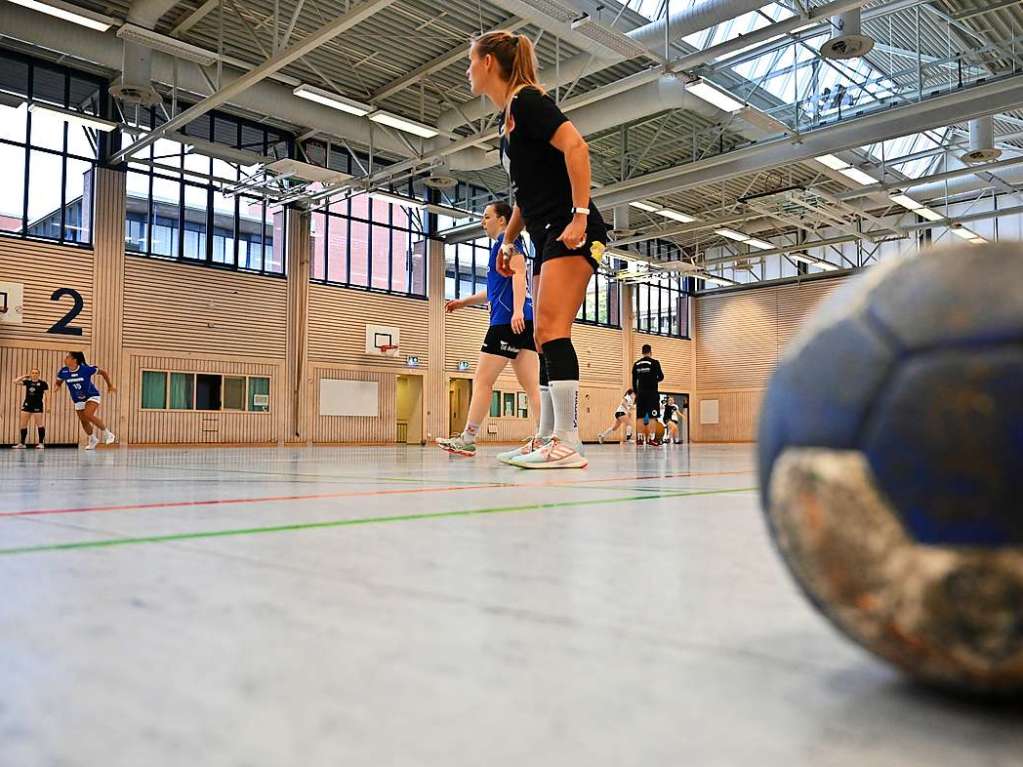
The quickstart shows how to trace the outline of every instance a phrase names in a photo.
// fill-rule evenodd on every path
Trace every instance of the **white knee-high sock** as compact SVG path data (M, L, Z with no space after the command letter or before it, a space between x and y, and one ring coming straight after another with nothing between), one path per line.
M538 432L538 436L542 438L548 438L553 435L555 427L555 409L552 396L551 387L548 385L540 385L541 405Z
M579 380L558 380L550 382L551 394L554 406L554 437L576 448L580 445L578 426L578 402Z

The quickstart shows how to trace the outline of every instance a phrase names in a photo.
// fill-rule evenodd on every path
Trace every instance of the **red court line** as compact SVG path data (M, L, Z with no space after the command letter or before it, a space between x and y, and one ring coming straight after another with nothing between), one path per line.
M266 496L247 498L217 499L192 501L161 502L157 503L100 506L71 508L42 509L0 512L0 518L42 515L50 515L118 511L158 509L164 508L209 506L334 498L427 493L485 489L503 486L497 482L478 485L467 485L431 488L404 488L384 490L281 496Z
M339 498L435 493L511 487L525 489L540 487L559 487L593 483L620 482L675 478L748 474L749 470L723 472L683 472L660 475L647 475L592 479L586 479L530 484L501 483L497 482L474 485L420 488L403 488L367 491L353 491L333 493L202 500L66 508L40 509L0 512L0 518L120 511L149 510L180 507L196 507Z

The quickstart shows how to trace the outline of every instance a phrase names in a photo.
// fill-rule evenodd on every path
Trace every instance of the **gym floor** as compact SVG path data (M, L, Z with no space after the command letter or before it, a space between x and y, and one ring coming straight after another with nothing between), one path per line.
M834 633L800 596L771 547L758 508L752 446L643 448L590 445L587 471L525 472L493 462L494 446L472 460L451 457L434 448L225 449L4 452L0 463L0 765L86 765L90 767L396 765L552 765L834 766L919 765L1019 766L1023 748L1018 707L982 708L914 686Z

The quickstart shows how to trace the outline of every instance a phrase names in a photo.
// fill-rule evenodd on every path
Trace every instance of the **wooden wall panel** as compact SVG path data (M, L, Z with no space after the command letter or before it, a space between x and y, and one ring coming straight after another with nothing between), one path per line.
M314 385L312 395L314 418L313 441L319 443L357 442L362 443L395 443L397 424L397 390L395 373L364 371L316 366L314 370ZM378 417L319 416L319 383L321 379L336 380L375 381L379 383L379 402Z
M283 362L268 361L261 363L212 359L202 359L166 356L150 353L129 351L131 376L128 386L121 391L122 403L128 403L129 416L128 439L133 444L174 444L229 443L265 444L278 442L280 421L275 412L284 404L282 399L284 371ZM263 376L271 379L270 412L224 412L141 410L141 377L144 370Z
M93 334L93 363L101 366L109 372L118 389L125 389L127 359L123 354L124 269L125 254L124 245L126 175L122 172L101 168L96 171L96 225L94 231L95 262L94 275L95 302L98 309L95 315ZM130 405L120 397L113 397L105 404L103 416L108 426L119 434L123 434L128 424L127 411Z
M847 278L835 278L837 279L820 280L778 287L776 291L778 300L777 305L778 318L777 323L779 357L787 344L799 331L812 313L822 301L844 284Z
M720 296L698 297L696 307L696 393L692 400L691 425L694 441L723 442L755 440L760 405L765 388L785 346L798 332L819 303L844 283L846 278L835 278L757 289ZM717 399L719 403L719 424L699 424L700 402L704 399Z
M621 330L578 324L573 327L572 338L579 359L580 377L582 385L605 384L618 388L622 382L622 352L623 334Z
M463 360L470 363L469 371L474 371L485 336L489 326L489 312L486 308L480 309L469 307L444 316L445 346L445 369L449 371L457 371L458 362Z
M666 379L660 385L661 390L675 392L690 392L694 389L692 358L692 340L671 338L641 333L636 333L634 343L638 359L643 345L649 343L652 347L654 356L661 364Z
M48 403L51 412L45 415L45 423L47 430L46 442L50 444L79 444L82 439L80 425L66 389L55 391L56 373L63 365L64 351L57 349L17 348L0 345L0 389L3 393L0 403L0 449L4 449L17 440L20 410L24 391L22 387L13 385L12 381L16 376L27 375L34 366L40 369L40 377L49 384ZM100 382L104 403L111 401ZM29 436L30 442L34 442L36 436L34 428ZM100 415L105 415L101 408Z
M429 306L427 301L322 285L311 285L309 297L309 356L311 361L351 365L369 364L375 367L405 368L407 355L419 356L419 365L425 367L429 362ZM366 355L365 350L365 328L366 324L376 324L398 326L400 330L400 353L395 358Z
M0 281L20 283L24 285L24 321L20 325L0 324L0 342L11 340L41 342L54 347L76 349L90 345L94 313L93 289L94 253L90 250L5 237L0 237ZM83 332L81 336L48 334L47 330L70 311L73 305L73 299L66 297L57 302L50 299L54 291L64 286L80 292L84 302L83 311L72 321L71 326L81 328Z
M777 290L765 289L719 296L700 297L696 302L696 332L697 354L696 390L716 389L755 388L764 386L777 361Z
M690 420L693 442L749 442L755 440L760 406L763 395L763 389L758 390L701 392L691 397ZM717 400L719 404L719 424L700 424L701 400Z
M128 256L125 262L125 281L124 342L126 346L201 354L231 354L239 357L286 358L287 289L285 280L281 279Z

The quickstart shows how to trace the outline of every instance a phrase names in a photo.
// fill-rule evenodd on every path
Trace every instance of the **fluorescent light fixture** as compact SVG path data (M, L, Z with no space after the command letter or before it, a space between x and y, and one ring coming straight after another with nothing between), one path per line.
M925 206L904 194L895 194L890 196L890 199L894 202L909 210L914 211Z
M475 212L454 207L431 203L427 203L424 208L429 212L455 219L473 218L478 220L482 217Z
M982 237L976 237L976 238L969 240L970 243L977 244L984 244L988 241Z
M10 0L10 2L35 11L53 16L97 31L104 32L118 22L114 18L58 0L49 0L45 3L34 0Z
M829 262L806 255L797 253L789 254L788 256L793 260L817 267L825 271L834 271L838 269L837 266Z
M25 102L25 98L9 92L0 91L0 107L5 107L13 109L19 109Z
M686 85L686 90L702 100L726 112L735 112L745 107L744 103L739 101L723 91L711 85L705 80L701 79Z
M878 180L861 170L853 167L847 167L838 171L855 182L865 185L870 185L877 184Z
M294 95L346 113L361 117L365 116L374 110L372 106L310 85L302 84L293 89Z
M764 250L774 249L776 246L769 242L750 237L743 242L749 246Z
M978 235L965 227L958 227L950 230L953 235L965 240L972 240L978 238Z
M694 278L703 280L706 282L722 286L731 286L737 284L735 281L709 274L701 273L692 275Z
M335 170L289 158L284 158L266 164L264 169L281 178L294 178L302 181L322 184L328 186L336 186L351 179L351 175Z
M834 170L842 170L851 166L849 165L850 164L831 154L825 154L815 158L817 161Z
M29 103L28 110L32 112L50 113L59 117L65 121L104 132L111 132L119 127L119 123L114 122L90 115L37 102Z
M645 201L640 200L638 201L634 201L629 203L630 206L645 212L657 212L660 208Z
M129 23L121 26L115 35L123 40L148 48L165 53L179 59L192 62L204 66L210 66L216 63L218 59L215 52L155 32L144 27Z
M394 114L383 110L379 110L368 115L370 120L423 138L432 138L438 135L438 130L432 127Z
M606 249L606 254L613 258L625 261L630 264L646 264L649 262L636 253L619 248L610 247Z
M660 209L655 211L657 215L676 221L683 223L690 223L696 221L696 218L680 212L670 209Z
M914 212L918 215L930 221L935 222L944 220L944 216L937 212L926 207L921 207Z
M374 190L368 193L369 197L386 202L412 208L422 209L426 207L426 203L421 200L407 197L390 192Z
M746 240L750 239L748 235L731 229L722 228L715 230L715 233L721 236L741 242L745 242Z

